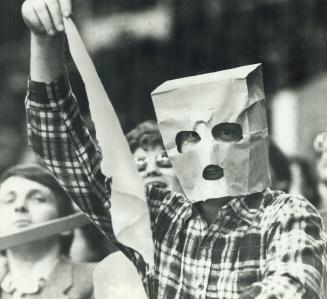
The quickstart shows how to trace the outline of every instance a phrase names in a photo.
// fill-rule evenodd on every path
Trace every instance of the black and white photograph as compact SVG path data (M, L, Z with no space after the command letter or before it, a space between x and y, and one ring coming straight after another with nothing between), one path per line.
M327 2L320 0L119 0L1 0L0 5L0 159L0 299L327 299Z

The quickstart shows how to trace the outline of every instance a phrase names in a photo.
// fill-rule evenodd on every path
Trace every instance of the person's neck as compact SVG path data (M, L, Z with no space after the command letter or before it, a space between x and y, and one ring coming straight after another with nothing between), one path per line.
M218 198L209 199L203 202L198 202L196 207L198 211L203 218L207 223L209 225L211 225L215 220L217 216L218 211L227 203L233 198L231 197L223 197L223 198L216 199Z
M20 279L34 278L40 268L47 269L47 266L51 266L59 259L60 253L60 241L58 237L52 237L44 239L15 247L7 250L7 259L10 272L12 276L15 281L20 281Z

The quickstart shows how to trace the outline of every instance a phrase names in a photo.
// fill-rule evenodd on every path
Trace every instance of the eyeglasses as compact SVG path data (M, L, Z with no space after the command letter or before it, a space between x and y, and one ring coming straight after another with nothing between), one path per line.
M323 132L319 134L318 134L314 140L313 144L313 148L315 152L320 154L327 150L327 132Z
M158 167L161 168L171 168L172 166L171 162L170 161L166 152L161 152L163 153L158 153L155 158L155 162ZM139 172L146 170L148 163L148 161L146 157L142 156L135 156L134 159L138 169Z

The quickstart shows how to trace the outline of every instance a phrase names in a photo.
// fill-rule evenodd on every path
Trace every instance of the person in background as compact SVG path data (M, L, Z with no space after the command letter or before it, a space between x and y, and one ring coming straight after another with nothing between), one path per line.
M98 262L105 258L108 254L115 251L116 249L115 245L108 239L91 223L74 229L74 235L70 249L69 255L73 261L80 262ZM30 149L26 149L23 155L20 160L19 164L29 164L33 163L44 167L42 162ZM80 210L72 201L73 207L75 212L80 212Z
M0 299L21 298L49 298L58 299L62 298L87 299L93 296L92 274L95 264L73 263L69 257L69 250L74 236L70 231L59 235L52 236L7 249L2 256L2 271L0 270ZM0 179L0 235L9 234L61 217L74 213L70 198L50 173L38 165L28 164L21 164L10 168L4 172Z
M147 120L138 125L126 135L127 140L139 171L143 179L144 185L152 185L156 187L175 191L176 192L183 193L182 188L177 178L174 170L166 152L163 143L157 123L152 120Z

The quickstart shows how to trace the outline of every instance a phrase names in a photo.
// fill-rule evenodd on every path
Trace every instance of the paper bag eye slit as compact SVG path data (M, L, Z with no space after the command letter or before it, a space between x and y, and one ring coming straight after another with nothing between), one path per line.
M183 152L183 147L189 145L193 145L199 142L201 139L200 135L195 131L181 131L177 133L176 137L176 141L177 149L179 153Z
M243 139L243 134L241 125L236 123L222 123L215 125L212 129L212 136L213 136L215 140L219 141L228 142L237 142Z

